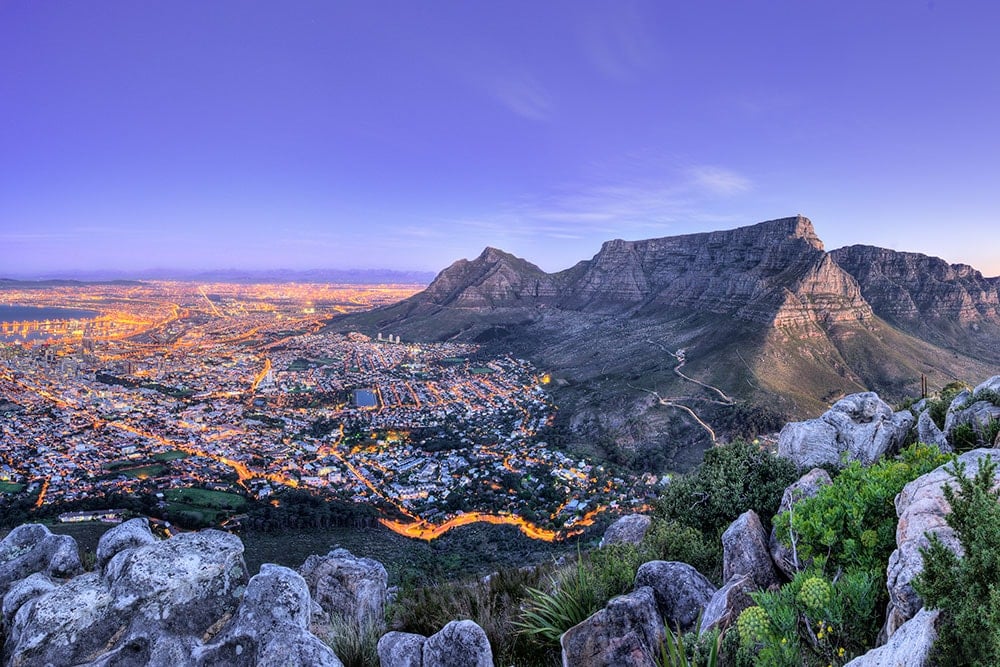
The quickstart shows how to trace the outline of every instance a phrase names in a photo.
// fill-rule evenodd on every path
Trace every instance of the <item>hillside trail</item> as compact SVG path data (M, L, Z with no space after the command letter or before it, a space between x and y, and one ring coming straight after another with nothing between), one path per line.
M713 444L717 443L717 437L714 429L697 414L693 409L686 405L676 402L682 400L702 400L721 405L734 405L735 401L719 388L697 380L685 374L680 370L686 362L684 350L680 349L675 353L659 342L647 339L647 343L655 345L671 356L678 362L672 370L681 378L714 392L720 396L721 400L709 399L698 397L663 397L656 391L628 384L630 388L646 392L654 396L660 405L676 408L687 412L708 434Z

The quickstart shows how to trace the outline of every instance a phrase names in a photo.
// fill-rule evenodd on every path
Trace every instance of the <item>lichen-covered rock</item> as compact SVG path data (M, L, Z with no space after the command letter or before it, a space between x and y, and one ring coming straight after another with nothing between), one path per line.
M492 651L486 635L480 626L470 620L451 621L443 628L425 641L422 648L422 667L493 667Z
M12 585L2 600L2 614L3 626L10 627L17 612L20 608L33 599L45 593L55 590L56 585L48 576L41 573L35 573L24 579L19 580Z
M198 665L249 667L280 666L296 667L316 665L326 667L342 667L342 663L329 647L308 631L311 602L307 584L299 574L289 568L265 563L260 572L249 581L241 603L234 617L226 624L213 642L206 646L197 648L194 652Z
M937 621L940 612L936 610L930 611L922 608L914 617L899 627L886 644L870 651L847 663L846 667L924 667L931 664L930 657L932 646L937 637Z
M212 529L198 533L185 533L166 540L118 552L107 563L103 573L82 574L48 591L42 584L24 600L14 614L4 649L6 661L13 665L52 664L180 665L191 664L193 651L205 635L214 633L219 623L237 610L247 579L242 543L235 536Z
M933 420L929 410L924 410L917 419L917 437L919 442L935 445L943 452L951 452L952 448L944 434Z
M748 510L731 523L722 536L723 552L723 579L728 581L735 575L747 574L751 576L757 589L764 590L779 583L779 578L774 566L768 546L768 537L758 516L753 510Z
M158 541L149 528L148 520L144 517L129 520L107 531L99 540L95 556L95 567L100 570L118 553L127 549L153 544Z
M955 533L946 523L946 515L951 512L943 493L944 486L955 483L950 471L952 464L948 463L908 483L896 497L895 504L898 520L896 535L897 548L890 556L887 573L887 584L890 600L887 616L886 629L889 637L904 623L915 615L922 605L922 601L912 587L912 580L922 571L923 561L919 550L929 545L927 535L934 534L949 548L961 556L962 550ZM957 459L966 465L966 476L972 476L977 472L981 461L989 454L994 461L1000 461L1000 449L977 449L961 455ZM1000 483L1000 473L996 482Z
M798 501L816 496L822 487L833 483L829 475L823 468L814 468L784 490L778 510L778 514L788 511ZM796 555L791 547L784 546L777 538L776 530L772 527L769 539L769 549L773 563L787 577L791 579L797 571L803 568L805 564L800 562L796 568Z
M560 639L563 667L655 667L660 648L665 638L664 627L657 608L653 590L648 587L640 587L631 593L611 599L605 607L584 621L566 631Z
M967 389L963 390L953 398L946 413L944 432L947 436L955 428L957 417L962 411L972 397L972 392Z
M39 524L25 524L13 529L0 543L0 597L4 596L13 583L34 573L41 572L54 577L68 577L80 573L82 569L77 544L72 537L64 535L53 535L46 526Z
M609 526L605 532L600 543L600 548L613 544L637 544L641 543L652 522L652 518L647 515L633 514L621 517Z
M842 456L869 465L885 454L895 452L903 441L914 422L914 416L908 411L895 412L873 392L865 392L847 396L837 402L818 419L787 423L779 435L778 453L801 467L841 463Z
M387 594L387 572L382 564L372 559L355 557L347 549L334 549L325 556L314 555L309 557L299 570L307 583L312 597L324 611L328 618L339 617L364 623L383 618Z
M381 667L422 667L422 654L426 637L418 634L394 631L387 633L380 638L377 645L377 651Z
M635 588L646 586L652 588L660 615L673 631L679 627L684 633L691 630L716 591L715 586L694 568L686 563L671 561L650 561L639 567L635 580Z
M743 574L735 576L728 580L713 596L705 608L701 618L699 634L703 634L717 628L724 629L736 621L742 611L755 604L749 594L756 591L756 587L751 576Z

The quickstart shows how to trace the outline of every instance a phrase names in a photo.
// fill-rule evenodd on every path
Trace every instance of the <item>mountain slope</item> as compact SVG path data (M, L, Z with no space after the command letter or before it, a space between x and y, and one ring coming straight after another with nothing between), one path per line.
M577 441L609 450L662 459L680 468L699 460L701 447L710 444L706 431L683 410L663 403L685 404L710 423L731 424L760 413L796 416L822 409L840 395L870 388L895 397L917 388L922 373L937 387L955 378L988 375L989 365L963 355L961 339L942 349L942 341L915 327L902 327L888 317L892 297L873 303L866 298L867 274L851 272L848 253L826 253L809 220L798 215L731 230L638 241L608 240L594 257L560 273L548 274L529 262L489 247L473 261L460 260L441 272L427 290L393 306L332 320L333 330L383 331L412 340L471 340L527 357L554 376L562 424ZM739 399L739 406L728 404L686 375ZM992 322L989 312L981 314L981 328ZM683 357L683 374L674 370Z

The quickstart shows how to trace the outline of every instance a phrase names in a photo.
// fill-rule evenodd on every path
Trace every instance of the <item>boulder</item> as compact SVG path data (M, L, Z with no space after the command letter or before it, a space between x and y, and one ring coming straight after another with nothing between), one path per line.
M753 579L748 575L736 575L726 582L713 596L706 607L701 618L701 624L699 630L700 635L718 628L725 629L735 622L743 610L755 604L750 596L756 589Z
M961 555L961 547L952 529L947 525L945 517L950 510L943 493L944 485L953 484L953 478L949 472L952 464L948 463L908 483L896 497L895 504L898 520L896 535L897 548L890 556L887 572L887 583L890 599L887 615L886 631L890 637L905 622L914 616L921 607L922 602L910 583L922 569L923 563L920 549L929 545L928 535L933 534L957 554ZM961 455L957 459L966 465L966 476L973 476L978 470L980 461L990 454L995 461L1000 461L1000 449L976 449Z
M605 532L600 543L600 548L613 544L637 544L641 543L652 522L652 518L647 515L633 514L621 517L609 526Z
M787 423L779 435L778 453L802 468L828 464L840 464L843 457L870 465L886 453L895 452L903 441L914 422L914 416L907 410L893 413L892 408L873 392L864 392L848 396L838 401L818 419Z
M753 510L749 510L738 517L726 530L722 535L723 553L723 579L728 581L735 575L746 574L750 575L757 589L763 590L779 583L779 578L772 561L768 545L768 537L758 516Z
M241 541L233 535L213 530L181 534L170 539L120 551L107 562L103 572L85 573L49 590L36 577L33 590L25 591L20 604L12 597L11 608L18 605L9 628L3 657L11 664L80 664L96 660L95 664L191 664L193 651L205 635L213 635L222 621L236 611L248 580Z
M566 631L560 639L563 667L655 667L660 648L665 638L664 626L657 609L654 591L648 587L640 587L631 593L611 599L605 607L584 621Z
M377 650L381 667L422 667L422 661L423 647L426 639L423 635L393 631L385 634L378 641Z
M343 667L341 662L330 648L308 631L311 602L308 587L304 579L293 570L277 565L263 564L259 573L249 581L241 603L235 615L222 629L213 643L194 649L195 662L200 665L231 665L240 667L292 665L303 666Z
M683 633L693 629L698 619L716 591L716 587L693 567L685 563L670 561L650 561L639 567L635 580L635 588L647 586L653 590L656 603L660 615L672 631L679 627Z
M987 401L977 401L954 412L950 424L950 428L946 430L945 435L951 439L955 431L960 425L969 424L981 437L985 429L991 422L1000 420L1000 406Z
M975 387L973 391L974 395L981 392L990 391L1000 394L1000 375L995 375Z
M105 533L99 540L95 556L95 567L101 571L113 556L124 550L152 544L158 541L149 528L148 520L144 517L132 519L118 525Z
M387 595L387 571L381 563L372 559L355 557L347 549L334 549L324 556L313 555L308 558L299 570L307 583L312 596L329 618L338 617L364 624L383 619Z
M18 610L27 603L45 593L55 590L57 586L48 576L41 573L34 573L28 577L15 582L10 588L2 600L2 613L3 627L10 627Z
M918 441L923 443L935 445L943 452L951 452L952 448L944 434L932 419L929 411L923 411L917 419L917 433Z
M957 417L962 411L971 399L973 394L970 390L966 389L955 396L950 404L946 414L944 432L946 435L950 434L956 424Z
M823 468L814 468L784 490L778 510L778 514L786 512L798 501L807 498L814 497L822 487L833 483L829 475ZM777 538L776 530L772 527L768 545L772 560L775 566L790 579L806 564L802 563L796 568L796 555L791 547L784 546Z
M54 577L70 577L83 571L76 542L72 537L64 535L53 535L46 526L39 524L25 524L13 529L0 543L0 597L6 594L13 583L37 572L41 572Z
M930 657L932 646L937 637L937 622L940 611L921 609L915 616L899 627L886 644L870 651L848 662L844 667L924 667L931 664Z
M492 651L486 635L480 626L470 620L450 621L444 628L425 640L422 649L422 667L493 667Z

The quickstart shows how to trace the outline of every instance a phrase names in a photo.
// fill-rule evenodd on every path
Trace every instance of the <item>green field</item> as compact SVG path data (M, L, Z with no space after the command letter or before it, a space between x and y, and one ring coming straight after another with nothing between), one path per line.
M12 494L20 492L25 486L22 484L0 481L0 493Z
M143 478L156 477L162 475L167 469L164 465L153 464L131 468L120 468L114 471L116 474L120 474L130 478Z
M185 458L189 455L187 453L179 450L171 450L163 452L155 454L152 458L157 461L171 461Z
M164 495L167 500L173 503L186 504L201 508L224 510L237 510L243 507L247 501L242 497L232 493L195 488L178 488L166 490Z

